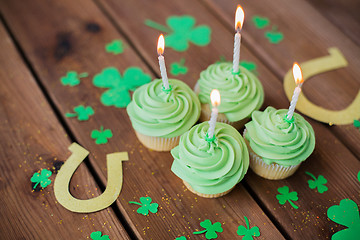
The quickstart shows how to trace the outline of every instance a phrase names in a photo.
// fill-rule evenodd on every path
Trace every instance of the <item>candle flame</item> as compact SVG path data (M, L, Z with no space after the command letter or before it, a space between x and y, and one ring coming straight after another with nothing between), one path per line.
M216 107L216 106L220 105L221 100L220 93L217 89L213 89L210 95L210 97L212 105Z
M163 34L161 34L158 39L157 48L157 52L160 56L161 55L164 53L165 43L164 37Z
M244 12L241 6L239 5L238 4L235 16L235 29L236 31L240 31L242 28L244 20Z
M293 74L296 84L297 85L302 84L304 82L301 69L298 63L296 61L293 66Z

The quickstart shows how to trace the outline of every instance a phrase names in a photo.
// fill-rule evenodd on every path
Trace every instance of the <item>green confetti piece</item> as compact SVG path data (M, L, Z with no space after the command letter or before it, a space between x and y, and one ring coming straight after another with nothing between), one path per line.
M212 222L208 219L207 219L200 223L200 226L204 228L205 230L194 232L192 233L195 234L201 234L205 233L206 240L207 239L215 239L218 237L217 232L221 233L223 230L220 222L215 222L213 225Z
M360 182L360 172L359 170L357 177L359 182Z
M30 180L32 180L30 181L36 184L33 187L33 189L35 189L39 183L42 188L44 188L51 184L51 180L49 178L52 174L52 172L46 169L42 169L41 172L42 173L35 172L37 173L34 173Z
M184 236L179 236L181 237L178 237L174 240L186 240L186 237Z
M273 44L277 44L281 42L284 38L284 37L283 33L277 30L277 26L273 26L272 30L268 31L265 32L265 36L269 41L269 42Z
M288 201L293 208L298 209L299 207L295 205L292 201L297 201L298 199L297 192L293 191L294 192L289 192L289 187L285 186L277 189L280 194L276 195L276 197L281 205L283 205Z
M60 78L60 80L62 85L67 86L75 86L79 84L80 84L80 78L83 78L88 76L88 73L84 73L78 74L77 72L73 71L69 71L65 74L67 75Z
M354 120L353 125L355 126L353 127L359 128L360 131L360 121L358 120Z
M152 213L156 213L158 210L158 206L160 206L156 203L151 203L152 201L153 200L149 197L140 197L140 203L132 201L129 201L130 204L135 204L140 206L142 206L137 209L137 213L144 215L144 216L149 214L149 210Z
M185 59L183 58L179 61L181 62L175 62L171 64L171 66L170 73L176 76L180 74L186 74L188 72L188 68L184 65L185 63Z
M254 15L252 18L252 22L254 23L255 27L259 29L263 29L264 28L270 24L270 20L268 18L257 15Z
M115 55L123 53L124 49L124 45L122 41L120 40L114 40L110 43L106 44L105 48L106 52L115 54Z
M84 107L83 105L79 105L73 109L75 113L66 113L65 116L68 117L77 117L79 121L85 121L89 119L89 115L90 116L94 114L94 111L92 107L90 106Z
M343 226L348 227L345 229L337 232L333 235L331 239L333 240L356 239L358 239L360 232L360 224L359 209L356 203L350 199L341 200L339 205L335 205L328 208L327 214L328 218L332 221Z
M211 30L209 26L205 25L195 26L196 21L194 17L187 15L181 16L171 16L166 20L167 26L164 26L149 19L145 20L144 24L150 27L166 33L165 38L166 46L172 48L177 51L186 51L189 47L189 42L190 42L198 46L205 46L209 44L211 40Z
M110 240L109 236L107 235L102 235L101 231L94 231L96 232L92 232L90 236L91 239L94 240Z
M304 172L308 175L314 179L312 180L308 180L309 188L311 189L315 189L316 187L319 193L323 193L327 191L328 189L328 187L324 185L327 183L327 179L325 179L325 177L321 175L317 176L319 177L317 178L312 174L309 172Z
M240 236L245 236L241 239L246 240L253 240L253 237L257 237L261 235L260 234L259 227L255 226L250 229L249 225L249 221L247 217L245 215L244 218L246 222L246 227L242 225L241 224L238 228L237 234Z
M92 139L96 139L95 142L97 144L105 144L107 143L109 138L112 138L113 135L111 130L110 129L106 129L104 130L103 126L101 126L100 131L95 129L91 133L91 137Z
M123 77L120 73L115 67L109 67L104 69L101 73L95 75L93 79L93 83L96 87L103 88L109 88L109 90L105 91L102 95L100 99L102 103L106 106L114 106L120 108L126 107L131 101L131 97L129 91L135 91L136 88L151 81L151 76L143 72L141 68L135 67L130 67L124 71Z

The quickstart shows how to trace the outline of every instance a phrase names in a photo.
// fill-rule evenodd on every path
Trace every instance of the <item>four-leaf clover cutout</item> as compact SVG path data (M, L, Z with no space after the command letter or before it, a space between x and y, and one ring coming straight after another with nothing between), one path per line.
M34 173L30 180L32 181L30 182L36 183L33 187L33 189L35 189L39 183L42 188L44 188L51 184L51 180L49 178L52 174L52 172L46 169L42 169L41 172L42 173L35 172L37 173Z
M258 15L254 15L252 18L252 22L254 23L255 27L259 29L263 29L264 28L270 24L270 20L266 17L263 17Z
M268 40L269 42L273 44L277 44L281 42L284 38L284 36L282 32L278 31L277 26L273 26L272 30L268 31L265 32L265 36Z
M91 106L84 107L83 105L79 105L73 109L75 113L66 113L65 117L77 117L79 121L84 121L89 119L89 115L90 116L94 114L94 111Z
M137 213L144 215L148 215L150 210L151 213L156 213L158 210L158 206L160 206L156 203L151 203L152 201L153 200L149 197L140 197L140 203L132 201L129 201L130 204L135 204L141 206L141 207L137 209Z
M283 205L288 201L293 208L298 209L298 205L297 207L292 201L297 201L298 199L297 192L289 192L289 187L285 186L277 189L280 194L276 195L276 197L281 205Z
M95 231L97 232L92 232L90 236L91 239L94 240L110 240L109 236L107 235L102 235L101 231Z
M120 73L114 66L106 68L100 73L94 76L93 80L93 84L98 87L103 88L108 88L110 89L103 93L101 97L101 102L106 106L125 107L131 102L131 97L129 91L135 91L136 88L151 81L150 75L144 73L140 68L136 67L131 67L125 70L125 71L122 77Z
M213 225L212 222L208 219L207 219L200 223L201 228L202 227L206 229L205 230L194 232L192 233L195 234L201 234L205 233L206 240L207 239L215 239L218 237L217 232L223 232L223 230L220 222L215 222Z
M348 228L337 232L333 235L331 239L333 240L358 239L360 235L360 222L359 209L356 203L348 198L341 200L339 205L335 205L328 208L327 214L328 218L336 223L347 227Z
M116 54L114 55L118 54L123 53L124 49L123 42L120 40L114 40L110 43L106 44L105 48L106 50L106 52Z
M317 188L318 192L321 193L326 192L328 189L328 187L324 185L327 183L327 179L325 179L325 177L321 175L317 178L312 174L309 172L305 172L305 173L313 178L313 180L308 180L309 187L310 189L314 189Z
M66 76L61 77L60 80L62 84L62 85L66 86L67 85L71 86L75 86L79 84L80 83L80 79L78 78L83 78L88 76L88 73L84 73L78 74L77 72L73 71L68 71L66 74Z
M206 25L195 26L196 21L194 17L187 15L181 16L170 16L166 21L168 27L160 24L148 19L145 22L146 25L166 33L165 40L167 46L172 48L177 51L183 52L189 48L189 42L199 46L205 46L210 43L211 39L211 29Z
M175 62L171 64L171 71L170 69L171 74L175 75L176 76L180 74L186 74L188 72L188 68L184 65L185 63L185 59L183 58L179 61L181 62Z
M246 227L242 225L241 224L238 228L237 234L240 236L245 236L241 239L244 240L253 240L254 235L256 237L260 236L260 234L259 227L255 226L250 229L249 224L248 218L245 215L244 218L246 222Z
M111 130L110 129L106 129L104 130L103 126L101 126L100 131L95 129L91 133L91 138L96 139L95 142L97 144L104 144L108 142L108 138L111 138L113 135Z

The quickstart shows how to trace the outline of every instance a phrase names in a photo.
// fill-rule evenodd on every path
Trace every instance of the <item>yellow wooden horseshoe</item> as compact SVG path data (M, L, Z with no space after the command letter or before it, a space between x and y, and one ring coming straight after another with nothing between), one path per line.
M360 91L359 91L353 102L346 108L342 110L338 111L329 110L316 105L309 101L304 94L300 94L296 107L296 109L302 113L312 118L321 122L329 123L330 125L335 124L342 125L347 124L351 124L354 120L360 118ZM300 64L303 72L304 81L313 76L324 72L344 67L346 67L348 63L338 48L329 48L328 51L330 55L310 60ZM295 82L292 75L292 70L290 69L285 76L284 81L284 89L287 97L291 102L292 95L295 88Z
M68 149L73 153L71 155L60 169L55 179L54 186L54 191L57 201L64 207L72 212L85 213L89 213L98 211L108 207L116 200L121 190L123 181L122 166L122 161L128 161L128 152L120 152L109 154L107 156L107 171L108 175L107 186L104 192L99 196L91 199L81 200L74 198L69 191L69 185L71 177L79 166L89 153L88 151L76 143L72 143Z

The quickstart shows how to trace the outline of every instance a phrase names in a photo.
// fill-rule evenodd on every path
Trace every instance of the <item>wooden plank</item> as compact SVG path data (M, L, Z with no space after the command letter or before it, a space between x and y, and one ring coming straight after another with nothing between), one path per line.
M71 143L31 74L24 64L2 24L0 24L0 46L2 50L0 56L0 131L2 138L0 146L0 216L1 220L0 229L1 239L87 239L93 231L100 231L114 239L130 239L117 218L111 208L97 213L87 214L79 214L70 212L57 203L53 191L53 183L57 170L70 154L67 148ZM82 163L72 179L70 187L72 194L76 197L83 199L91 198L101 193L86 166ZM33 174L41 169L49 169L55 173L50 177L52 183L42 191L39 185L33 192L33 185L30 180Z
M243 37L244 45L248 46L278 77L281 82L285 74L291 67L294 61L303 62L312 59L328 55L327 49L334 46L340 49L349 63L348 67L325 73L315 76L303 86L304 94L314 103L331 110L340 110L346 107L352 102L359 90L360 84L360 79L358 78L360 71L358 67L360 63L360 47L353 42L336 27L326 19L313 7L305 1L292 1L282 0L270 1L253 0L240 2L246 11L247 20L244 26ZM333 133L353 152L355 156L360 156L360 132L355 129L352 125L337 125L330 128ZM250 19L255 15L265 16L270 19L272 25L276 25L284 35L284 40L280 43L276 45L270 43L264 36L265 30L255 28ZM233 30L234 12L237 2L226 0L221 2L213 1L201 1L207 6L211 8L227 25L229 30ZM267 30L271 29L270 25Z
M358 188L359 184L356 180L356 175L360 167L360 163L351 153L323 124L308 119L314 128L317 136L316 149L314 153L301 167L295 175L287 180L279 181L264 180L256 176L250 171L245 180L268 211L286 232L286 239L300 239L329 238L333 233L341 228L328 220L326 214L327 208L345 198L358 199L359 193ZM138 50L153 68L158 73L157 63L153 58L154 53L153 47L156 43L156 38L159 32L147 27L142 27L145 19L150 19L164 25L168 16L188 14L196 17L198 24L208 24L213 31L211 43L206 47L198 47L191 45L188 51L179 53L168 48L165 55L168 65L182 58L186 58L186 64L189 68L189 72L181 78L193 86L198 78L200 72L223 55L230 60L232 56L233 30L224 28L222 24L213 17L199 2L188 0L170 2L162 1L157 4L157 9L151 6L155 3L144 0L125 5L113 0L107 0L101 2L105 9L128 37ZM257 70L265 90L265 106L273 106L277 108L288 108L288 103L283 92L281 83L276 76L269 71L248 49L246 45L241 48L242 59L253 61L258 66ZM287 206L281 206L276 198L277 188L287 185L291 191L298 191L300 199L297 203L301 206L299 210L292 209ZM324 194L319 194L310 189L307 185L309 178L304 171L309 171L317 176L322 173L329 181L327 186L331 189ZM142 41L144 37L155 40ZM134 12L139 13L134 16ZM344 179L339 182L339 178ZM262 235L267 239L267 235Z
M253 225L258 225L267 239L284 239L278 231L247 192L241 184L225 198L211 200L197 197L185 189L181 181L169 170L173 160L170 153L159 153L147 150L137 140L126 113L125 109L120 109L105 107L99 102L100 95L104 90L95 88L92 84L90 79L84 79L79 86L73 88L61 86L59 79L67 70L75 70L79 72L88 72L90 76L101 71L103 67L116 66L122 72L129 66L139 66L148 73L151 71L134 51L131 46L116 30L91 1L82 0L74 2L70 0L53 2L47 2L36 0L29 3L21 1L2 1L1 7L4 17L9 24L25 53L60 112L64 114L80 103L92 106L95 110L95 114L87 123L80 123L75 119L65 119L71 130L82 145L91 151L90 161L105 184L106 176L105 154L114 151L128 151L130 155L130 160L124 164L124 183L122 192L117 202L120 210L139 239L165 239L174 238L181 235L192 236L192 232L200 228L200 222L206 218L223 223L224 232L220 235L219 239L233 239L238 237L236 233L238 226L244 223L244 216L249 217ZM149 196L160 205L159 212L146 217L136 213L137 206L128 204L128 201L133 201L145 195ZM112 129L114 136L106 145L98 146L90 137L91 130L98 129L101 125ZM122 55L116 56L104 52L104 45L114 39L121 39L125 42L126 48ZM154 37L151 49L154 49L157 33L153 32L149 36ZM98 31L90 31L87 27L91 23ZM157 60L155 55L152 59ZM146 9L142 8L141 13Z
M348 0L338 1L330 0L326 1L318 0L307 0L312 5L322 14L342 31L358 45L360 45L359 33L360 25L360 17L359 13L360 5L360 1L354 0Z

